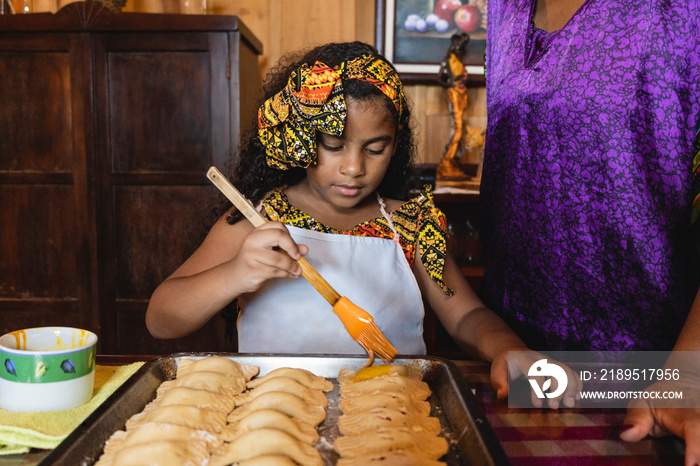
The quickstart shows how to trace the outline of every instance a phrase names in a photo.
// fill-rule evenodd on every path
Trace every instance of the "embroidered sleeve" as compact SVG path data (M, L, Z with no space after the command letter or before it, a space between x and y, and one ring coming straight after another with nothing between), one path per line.
M278 192L273 191L262 201L258 209L268 220L273 221L281 221L281 212L283 212L284 204Z
M452 296L455 292L447 287L443 280L444 269L447 251L447 224L445 216L441 210L435 206L430 186L423 187L422 193L419 199L421 203L420 216L418 220L417 232L422 262L432 280L436 282L447 296Z
M693 146L693 155L694 153L692 168L693 166L692 189L694 199L693 199L691 219L691 225L695 223L700 215L700 125L696 132L695 142Z

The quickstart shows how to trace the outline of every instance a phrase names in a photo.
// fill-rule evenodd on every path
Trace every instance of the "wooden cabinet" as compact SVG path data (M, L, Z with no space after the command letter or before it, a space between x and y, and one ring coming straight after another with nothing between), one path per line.
M229 154L235 150L244 127L255 116L255 97L259 85L258 58L263 46L235 16L168 15L112 12L97 2L69 4L55 14L0 15L0 230L0 333L30 326L55 325L77 326L98 332L101 354L159 354L180 351L225 351L236 347L223 341L223 319L217 318L191 337L166 342L153 339L145 328L144 315L151 292L191 253L202 237L193 236L193 225L207 213L206 201L217 194L204 175L211 164L223 167Z

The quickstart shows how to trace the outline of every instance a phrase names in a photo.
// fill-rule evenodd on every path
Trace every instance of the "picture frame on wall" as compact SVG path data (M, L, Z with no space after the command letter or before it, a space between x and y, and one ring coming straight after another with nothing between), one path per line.
M470 36L465 62L470 83L480 86L484 81L484 58L486 43L486 22L487 0L376 0L376 15L375 42L378 50L394 64L403 81L409 83L436 84L440 65L449 48L451 35L465 32Z

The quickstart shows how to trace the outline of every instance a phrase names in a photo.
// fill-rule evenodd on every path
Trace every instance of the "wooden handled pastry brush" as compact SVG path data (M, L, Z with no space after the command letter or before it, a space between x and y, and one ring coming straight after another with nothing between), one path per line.
M345 297L341 297L337 291L302 257L297 261L301 267L303 276L333 307L333 311L341 320L349 334L367 351L370 357L370 366L376 353L387 362L396 357L397 351L376 325L372 316ZM268 222L237 189L225 178L217 168L211 166L206 175L213 183L233 204L255 227Z

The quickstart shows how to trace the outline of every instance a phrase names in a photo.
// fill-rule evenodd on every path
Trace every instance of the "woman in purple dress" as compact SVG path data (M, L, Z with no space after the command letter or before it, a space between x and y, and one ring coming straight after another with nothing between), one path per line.
M700 300L695 299L698 289L698 261L690 225L693 200L700 177L694 180L700 107L700 2L696 0L493 0L488 3L487 82L488 124L481 194L486 270L482 293L485 302L505 319L530 347L539 350L700 350ZM648 412L630 421L635 426L624 435L629 441L652 432L652 422L686 438L688 456L700 461L700 426L691 431L656 410L652 419Z

